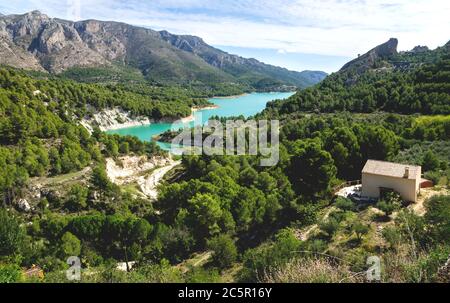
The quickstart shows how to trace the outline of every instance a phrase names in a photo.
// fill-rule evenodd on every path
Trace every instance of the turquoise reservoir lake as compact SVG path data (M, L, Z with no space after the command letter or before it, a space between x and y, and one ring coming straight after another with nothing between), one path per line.
M223 98L213 98L208 100L219 107L212 109L199 110L194 113L195 122L193 121L185 123L155 123L148 125L139 126L124 128L108 131L106 133L114 134L135 136L144 141L151 141L152 137L171 129L175 130L184 127L191 127L195 124L206 123L210 117L216 116L223 117L243 116L247 118L260 112L265 108L266 104L270 101L278 99L285 99L293 95L293 92L272 92L268 93L253 93L240 96ZM162 148L167 149L169 148L168 144L158 143Z

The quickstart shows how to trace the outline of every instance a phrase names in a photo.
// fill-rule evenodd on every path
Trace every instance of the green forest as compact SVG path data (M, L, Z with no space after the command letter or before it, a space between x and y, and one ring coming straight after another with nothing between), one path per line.
M0 70L0 85L16 98L23 96L30 98L48 107L52 111L62 111L67 119L79 119L91 115L96 111L117 106L136 116L143 116L157 120L163 118L178 118L188 116L191 112L191 107L209 104L205 98L209 96L200 90L179 87L151 86L141 83L124 83L108 84L81 83L59 76L50 76L46 74L31 72L26 72L4 67Z

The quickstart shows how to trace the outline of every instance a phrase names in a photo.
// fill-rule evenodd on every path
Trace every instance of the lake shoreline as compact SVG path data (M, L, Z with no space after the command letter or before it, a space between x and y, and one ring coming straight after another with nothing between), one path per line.
M135 127L128 127L120 128L116 127L117 130L113 130L109 133L114 134L135 136L144 141L157 141L158 145L164 144L164 142L158 142L159 136L165 132L174 129L179 129L185 127L192 127L197 119L201 119L202 124L212 117L237 117L241 115L244 117L249 117L263 110L266 106L267 102L277 99L286 99L295 93L293 92L288 93L284 92L268 92L264 93L258 93L246 94L242 96L234 98L230 97L214 98L209 99L210 104L203 106L191 106L192 114L183 118L166 120L159 123L154 122L147 126L138 125ZM162 148L168 150L165 146Z
M214 96L210 98L212 99L230 99L242 97L248 95L252 93L242 93L242 94L226 96Z
M181 123L187 123L191 122L195 120L195 112L205 110L210 110L220 108L216 105L206 105L208 106L192 107L191 109L191 113L189 116L178 118L164 118L156 120L143 117L130 118L132 119L123 123L113 123L107 126L100 126L101 131L105 132L123 129L135 127L145 126L149 126L153 124L162 123L175 123L181 121ZM83 120L82 125L88 128L86 124L89 124Z
M137 117L127 117L126 122L121 123L117 121L108 121L111 122L107 125L100 123L99 127L101 131L105 132L119 130L129 128L144 126L149 126L153 124L162 123L177 123L175 122L188 123L195 121L195 113L198 111L218 109L220 106L212 104L214 105L199 106L201 107L195 106L191 108L191 113L189 116L178 118L163 118L156 120L141 116ZM234 99L247 96L257 92L250 92L237 95L223 96L215 96L210 99L220 99L218 100ZM92 131L92 125L87 121L83 121L82 125L90 131ZM260 92L270 94L283 93L285 92ZM294 91L289 93L295 93Z
M195 112L199 111L216 109L220 107L216 105L207 105L209 106L199 107L192 107L191 110L191 115L184 117L180 119L182 123L187 123L195 121ZM172 122L175 122L179 120L176 120Z
M262 92L255 91L253 92L249 92L236 95L224 96L214 96L210 98L213 99L232 99L242 97L253 94L254 93L267 93L271 94L282 93L292 93L294 94L298 91L272 91L268 92L260 91Z

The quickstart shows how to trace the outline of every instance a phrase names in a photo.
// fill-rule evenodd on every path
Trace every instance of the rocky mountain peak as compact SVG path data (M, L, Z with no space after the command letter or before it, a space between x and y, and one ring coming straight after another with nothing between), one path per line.
M429 51L429 48L427 46L423 46L417 45L419 46L416 46L410 51L414 53L419 53Z
M16 20L19 22L26 23L26 22L35 24L40 23L47 22L51 20L46 14L44 14L37 10L30 12L23 15L20 15L16 16Z
M33 10L35 11L28 12L27 15L32 16L44 16L48 17L47 16L38 10Z
M389 56L397 54L398 39L394 38L390 38L388 41L376 47L370 51L381 57L389 57Z
M352 69L359 71L357 72L362 72L366 70L374 67L375 63L381 59L385 59L390 57L398 53L397 51L398 41L396 38L390 38L388 41L375 47L365 54L349 62L342 67L341 71Z
M0 64L29 69L59 73L74 67L106 67L119 64L138 69L148 78L169 82L183 82L201 79L205 82L218 81L236 83L245 75L246 83L249 75L255 83L265 78L282 81L287 84L302 87L317 83L316 79L309 74L291 71L254 60L232 55L210 46L199 37L187 35L177 35L164 31L159 32L118 22L88 20L76 22L49 17L39 11L33 11L22 15L1 16L0 21L0 40L3 44L0 50ZM322 73L316 75L323 78Z
M18 38L26 36L30 36L34 35L41 30L43 25L49 22L50 18L46 15L38 11L34 11L21 15L12 15L2 16L2 18L5 23L5 28L1 29L4 33L6 31L14 38Z

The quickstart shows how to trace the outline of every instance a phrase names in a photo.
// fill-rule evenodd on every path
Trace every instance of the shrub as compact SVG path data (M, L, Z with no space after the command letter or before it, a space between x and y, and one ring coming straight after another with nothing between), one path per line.
M61 254L62 258L66 258L70 256L79 256L81 252L81 243L79 239L71 233L67 232L62 236L61 241Z
M385 213L385 216L387 216L391 215L394 210L396 209L395 205L384 200L380 200L376 205L377 208Z
M300 247L301 243L295 236L292 231L288 229L285 229L278 232L273 242L267 242L255 248L247 250L244 255L243 263L244 267L241 273L241 280L246 282L255 281L263 277L264 273L269 271L277 266L285 264L295 256Z
M327 248L327 243L324 241L320 239L316 239L309 243L308 244L308 251L312 252L313 253L320 253L324 252Z
M422 161L422 166L425 172L426 171L433 171L439 168L440 166L440 162L438 158L433 152L429 151L425 153L425 154Z
M441 195L439 196L435 196L429 199L425 202L425 206L427 210L425 215L425 219L430 228L430 230L436 238L436 240L440 240L446 242L450 242L450 196Z
M338 197L335 202L335 206L340 209L346 211L354 211L355 209L355 205L353 201L347 198L342 197Z
M213 238L207 242L207 247L213 251L213 259L214 263L218 265L221 269L229 267L236 261L238 254L236 246L233 240L230 236L224 234Z
M16 253L21 249L24 242L25 234L24 230L14 216L11 215L8 211L4 209L0 209L0 256L10 256Z
M424 174L424 176L425 178L432 181L434 185L438 184L442 176L442 174L440 172L436 171L429 171Z
M68 195L65 205L67 208L73 211L78 211L83 209L86 208L87 204L88 190L87 188L77 184L72 187L69 192Z
M13 283L21 281L22 276L21 273L20 267L16 265L12 264L8 264L4 265L0 264L0 283Z
M388 227L390 226L383 228L382 233L383 237L392 248L397 248L402 242L402 235L399 229L395 227Z
M328 218L326 221L322 222L319 224L319 228L330 238L331 238L335 235L339 228L339 222L334 218Z
M402 201L402 200L399 194L393 191L385 194L382 199L376 205L377 208L384 212L386 217L390 215L396 210L400 209Z
M369 233L370 229L371 228L367 225L360 222L357 222L351 226L353 231L356 235L359 241L361 241L363 236Z

